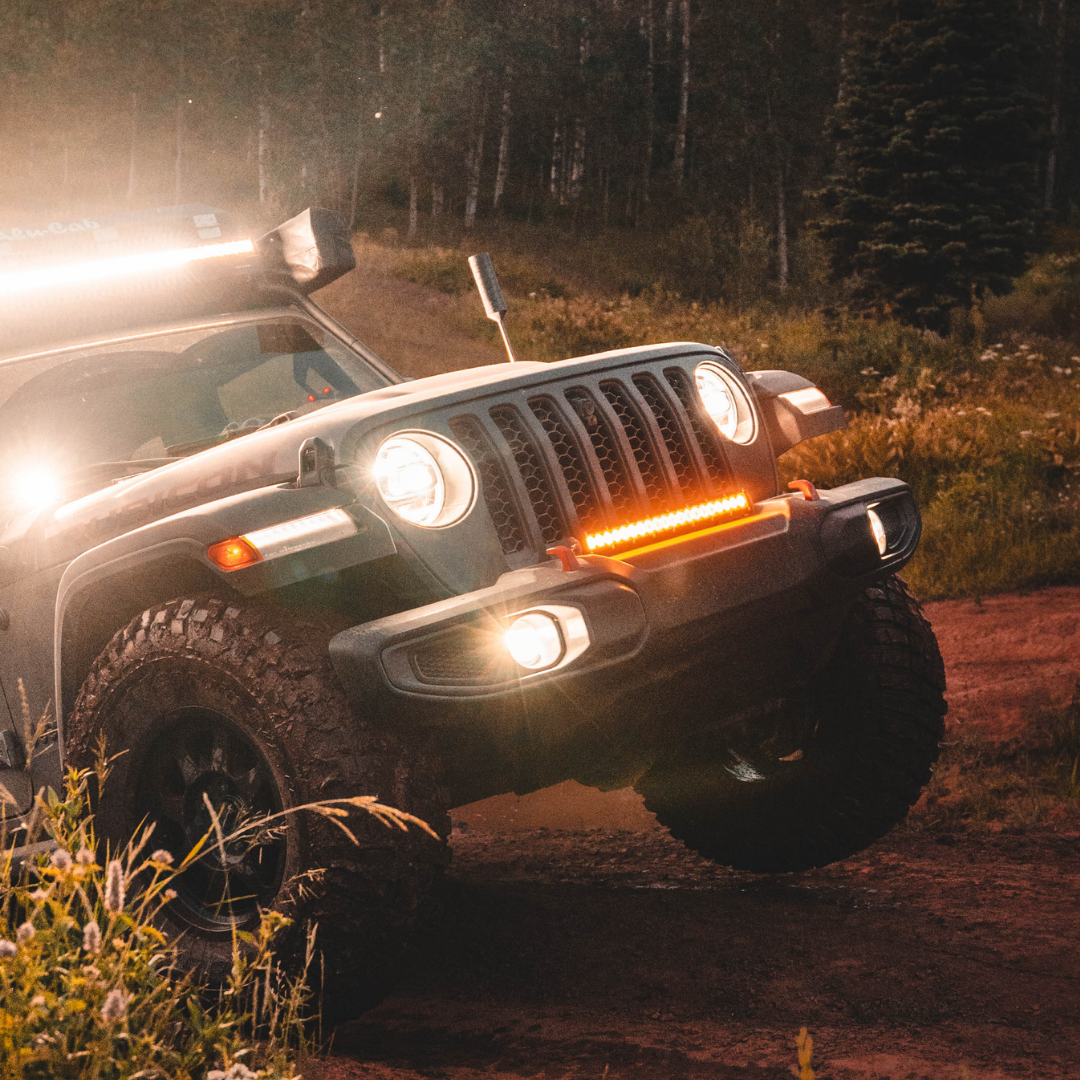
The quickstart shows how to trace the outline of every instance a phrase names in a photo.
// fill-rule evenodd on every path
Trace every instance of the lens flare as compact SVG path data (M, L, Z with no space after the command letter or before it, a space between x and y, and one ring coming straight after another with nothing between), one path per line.
M32 467L15 474L11 486L13 501L22 510L40 511L63 500L63 490L57 475L46 467Z

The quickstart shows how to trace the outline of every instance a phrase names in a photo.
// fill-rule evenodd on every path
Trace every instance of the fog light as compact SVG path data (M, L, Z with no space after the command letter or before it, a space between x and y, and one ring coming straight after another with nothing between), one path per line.
M562 658L565 648L557 619L545 612L533 611L517 617L505 632L504 643L510 655L517 664L530 670L539 670L553 666Z
M876 542L879 553L882 558L886 556L888 542L886 532L882 522L879 516L874 509L868 508L867 513L873 536Z

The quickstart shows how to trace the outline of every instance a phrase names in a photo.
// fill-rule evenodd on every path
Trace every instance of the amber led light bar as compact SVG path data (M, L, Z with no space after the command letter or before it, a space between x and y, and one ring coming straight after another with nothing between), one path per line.
M585 541L588 553L607 553L625 549L641 541L650 542L683 532L705 527L752 512L752 503L744 491L732 495L625 525L599 533L586 535Z

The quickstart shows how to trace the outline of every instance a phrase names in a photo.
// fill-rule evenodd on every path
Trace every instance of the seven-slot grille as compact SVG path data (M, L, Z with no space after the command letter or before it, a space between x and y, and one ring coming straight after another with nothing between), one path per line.
M477 466L483 497L506 555L549 546L632 520L671 511L732 492L731 474L718 433L701 407L692 374L677 366L664 369L610 372L557 387L548 386L449 420L450 429Z

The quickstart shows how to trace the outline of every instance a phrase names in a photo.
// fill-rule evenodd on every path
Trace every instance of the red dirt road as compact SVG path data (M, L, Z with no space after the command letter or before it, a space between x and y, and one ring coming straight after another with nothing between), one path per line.
M664 834L631 791L602 794L570 784L522 798L500 797L455 812L454 866L446 886L446 917L419 949L397 993L376 1010L338 1032L333 1059L304 1073L324 1080L510 1077L707 1078L762 1080L792 1076L795 1035L804 1024L813 1034L815 1075L840 1080L1060 1080L1080 1078L1080 836L1048 826L1005 832L920 826L920 817L857 858L820 871L774 878L732 873L700 860ZM928 605L949 668L949 738L966 729L996 740L1019 738L1041 707L1067 704L1080 674L1080 588L1059 588L1026 595Z

